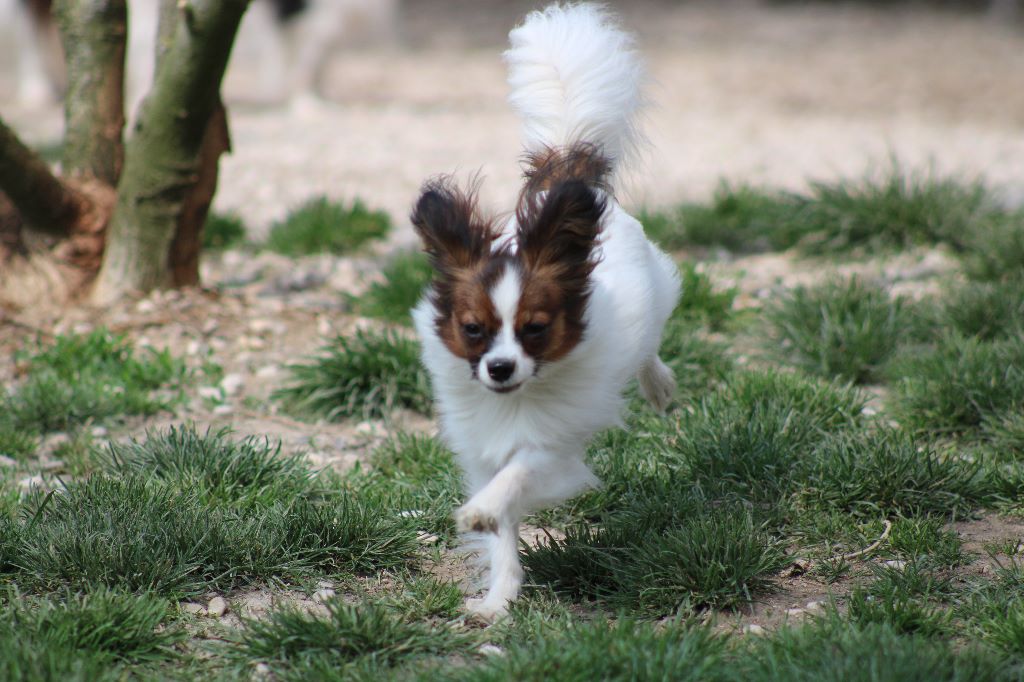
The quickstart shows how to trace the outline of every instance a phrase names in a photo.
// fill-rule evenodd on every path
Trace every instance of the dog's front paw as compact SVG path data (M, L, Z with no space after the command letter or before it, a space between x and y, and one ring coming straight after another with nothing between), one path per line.
M498 533L498 521L496 516L481 509L467 504L459 508L454 515L457 529L461 532L483 532Z
M470 617L491 625L508 614L508 602L505 600L493 600L486 598L472 598L466 600L464 608Z

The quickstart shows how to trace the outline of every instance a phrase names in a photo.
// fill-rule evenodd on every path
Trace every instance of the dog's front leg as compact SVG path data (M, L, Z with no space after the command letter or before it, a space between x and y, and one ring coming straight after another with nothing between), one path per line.
M486 619L492 620L506 613L508 603L518 596L523 576L518 554L519 524L524 514L539 507L557 503L597 483L597 479L582 461L582 453L558 456L535 450L521 450L511 457L508 463L493 476L489 482L455 513L457 528L463 532L481 532L489 534L487 541L491 569L488 592L483 599L467 602L469 610Z

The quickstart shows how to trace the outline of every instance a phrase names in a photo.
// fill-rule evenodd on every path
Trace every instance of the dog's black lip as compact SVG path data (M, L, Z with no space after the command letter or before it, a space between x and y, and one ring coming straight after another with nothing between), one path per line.
M501 394L505 394L510 393L515 390L519 388L523 385L523 381L519 383L512 386L502 387L487 386L489 389L497 393Z

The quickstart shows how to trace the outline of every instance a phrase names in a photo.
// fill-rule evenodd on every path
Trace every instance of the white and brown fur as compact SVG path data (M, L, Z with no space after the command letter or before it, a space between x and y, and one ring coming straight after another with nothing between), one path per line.
M505 56L510 68L511 100L523 120L527 175L512 218L500 223L479 214L473 190L462 192L449 178L428 182L411 216L436 272L432 288L412 314L423 343L423 360L431 376L443 434L463 469L469 499L455 514L459 530L483 535L491 568L487 595L468 604L470 610L488 619L501 615L518 594L523 577L518 558L519 522L529 511L558 503L599 482L584 462L585 445L597 431L621 424L624 388L636 377L646 399L663 410L675 392L674 376L657 356L662 330L678 298L679 282L674 263L645 238L642 226L616 203L609 182L616 168L635 145L642 73L628 38L601 8L585 4L552 7L532 14L510 36L512 47Z

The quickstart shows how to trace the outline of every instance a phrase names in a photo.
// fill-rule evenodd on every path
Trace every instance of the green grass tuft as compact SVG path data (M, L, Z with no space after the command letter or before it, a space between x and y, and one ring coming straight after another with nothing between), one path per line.
M859 180L812 183L806 193L790 193L724 185L719 187L709 204L685 204L670 212L641 212L639 217L649 236L667 249L675 250L691 246L720 246L735 253L796 248L808 255L878 252L924 244L947 243L964 256L970 272L977 277L996 278L1024 267L1024 212L1004 210L981 182L968 182L921 173L908 173L895 164L886 175Z
M700 606L726 607L751 601L752 596L767 589L767 577L785 564L785 554L776 538L742 505L713 506L698 494L674 485L632 490L597 527L585 524L568 527L564 539L550 538L536 548L525 548L523 558L530 580L576 599L601 599L616 607L657 615L667 615Z
M226 213L210 212L207 217L202 234L202 249L207 250L224 250L238 245L244 240L248 230L243 220L238 214L231 212Z
M720 331L731 317L733 304L738 291L734 288L716 290L709 276L697 270L694 264L684 264L680 269L682 288L679 300L672 317L702 324L714 331Z
M773 342L781 345L783 353L797 365L814 374L862 383L876 382L882 375L882 370L910 329L911 320L903 300L891 298L887 288L854 277L845 282L836 280L813 287L799 286L783 295L765 312L772 329Z
M522 682L544 682L551 680L570 682L649 680L672 680L676 682L695 682L709 680L724 680L729 658L726 638L716 636L707 628L670 623L663 626L623 619L609 625L603 621L571 623L560 632L548 627L537 627L525 637L518 638L504 655L492 657L482 664L455 671L455 679L477 682L516 680Z
M34 430L23 430L13 423L15 421L8 415L0 417L0 455L6 456L16 460L22 460L30 456L36 451L38 444L38 439Z
M858 391L843 386L818 383L795 376L769 372L735 373L725 388L700 400L692 411L680 414L673 441L664 455L713 496L737 496L743 499L777 505L780 498L791 494L802 481L800 475L814 448L830 434L852 429L859 424L864 398Z
M789 199L785 195L746 186L734 188L722 184L715 192L709 205L697 204L685 204L670 212L641 212L638 217L649 237L667 250L676 250L692 246L719 246L734 252L755 252L789 247L793 239L787 235L783 217L789 209Z
M373 452L369 468L356 470L349 479L356 494L380 499L387 508L410 519L419 529L450 539L454 537L453 509L458 505L462 497L461 477L452 453L435 438L412 434L399 434Z
M944 336L931 350L913 349L894 362L891 373L899 379L889 403L897 419L909 429L936 434L953 434L976 435L984 424L997 424L1004 416L1024 411L1024 333L991 342L951 335Z
M0 426L19 431L39 433L67 429L98 419L107 419L128 414L152 414L172 406L183 398L182 387L188 376L184 362L165 351L146 349L139 353L123 336L112 335L105 330L100 329L85 335L58 335L53 343L24 354L23 362L29 377L24 382L0 397L0 412L7 413Z
M953 241L970 232L975 224L998 210L989 192L978 182L968 183L952 178L935 177L931 174L907 173L896 164L887 175L879 179L866 178L859 182L814 183L808 196L797 202L798 218L806 235L799 241L803 252L814 254L839 253L861 250L868 252Z
M1012 211L994 212L977 221L955 243L960 255L966 272L971 278L979 280L997 280L1008 277L1019 279L1024 269L1024 209L1019 209Z
M915 634L904 634L885 623L850 623L833 614L798 627L782 629L772 637L758 638L738 661L739 675L731 678L754 682L785 680L789 682L819 682L823 680L850 682L991 682L1016 679L1018 674L1008 661L984 649L965 647Z
M149 594L131 594L101 589L85 595L64 594L61 603L42 599L31 599L9 592L0 611L0 678L11 680L72 680L123 679L129 669L138 670L140 665L174 660L179 657L174 647L185 638L183 631L167 623L169 606L166 600Z
M252 437L239 441L229 440L227 429L212 433L199 434L193 424L148 434L144 441L133 439L126 443L111 442L103 456L103 468L108 474L121 477L144 476L159 480L181 491L195 494L203 503L211 506L226 505L240 507L265 506L278 502L287 502L314 494L317 484L301 459L280 456L280 443L272 444L269 439Z
M970 633L1013 656L1019 661L1024 660L1024 567L1017 559L997 566L994 579L975 583L958 606L957 614L965 619Z
M390 220L385 212L369 210L358 198L349 207L321 196L310 200L291 212L284 220L273 225L267 238L267 248L289 256L299 256L320 253L344 254L352 252L370 240L384 238L390 229Z
M306 364L291 365L293 384L276 391L274 396L294 412L328 420L339 420L351 417L366 419L384 417L395 408L408 408L425 414L430 412L431 398L428 378L419 361L419 345L414 341L393 331L378 332L360 330L352 337L339 336L329 345L323 348L321 356Z
M984 342L1024 334L1024 268L1020 275L992 282L968 282L948 289L937 306L932 323L934 330L933 336L939 336L952 330L966 337L973 337Z
M232 444L221 434L199 436L188 427L153 436L149 442L112 446L104 465L110 475L98 474L85 481L70 483L64 491L30 500L20 521L5 525L0 543L2 570L20 583L46 590L63 586L84 590L101 586L173 596L184 596L267 579L296 579L313 574L340 571L368 572L407 566L419 547L409 521L384 512L377 502L333 490L301 471L293 460L279 459L276 448L252 439Z
M815 509L838 509L856 516L885 517L897 514L936 514L941 515L964 514L990 498L990 486L982 471L982 464L957 457L944 457L931 448L897 431L880 430L839 435L826 440L815 450L806 480L799 493L804 503Z
M382 269L383 281L373 283L367 291L360 297L349 296L353 311L361 315L382 319L393 323L410 324L410 311L418 303L433 275L433 271L424 255L417 252L398 254Z
M248 621L247 627L238 644L227 652L229 659L243 667L258 661L266 663L280 679L350 679L367 675L386 675L388 669L464 649L476 640L473 634L456 630L445 624L432 625L410 621L401 611L370 602L352 605L335 598L325 604L326 614L316 615L288 607L273 611L264 619Z

